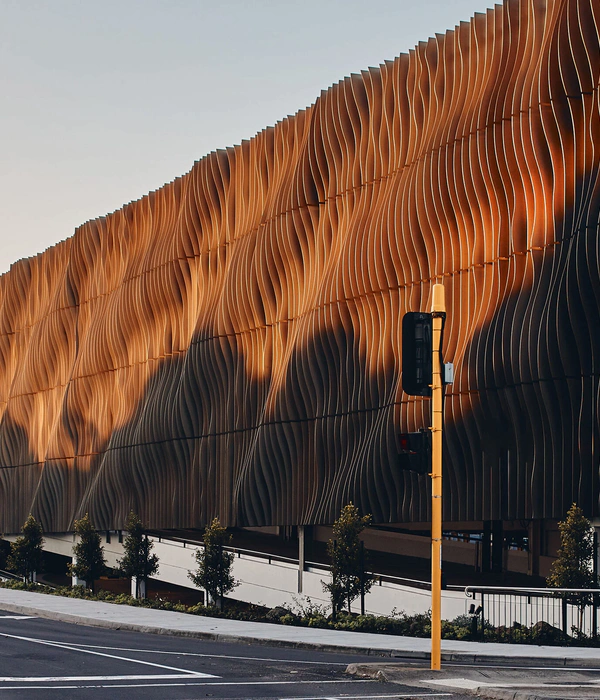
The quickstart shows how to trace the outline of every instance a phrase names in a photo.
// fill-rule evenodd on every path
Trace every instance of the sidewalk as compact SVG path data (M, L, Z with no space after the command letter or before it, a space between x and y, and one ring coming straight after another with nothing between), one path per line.
M467 693L492 700L559 700L600 697L600 649L512 645L442 640L442 671L432 672L421 666L417 668L410 665L410 659L428 659L431 641L426 639L288 626L220 619L28 592L0 588L0 610L78 624L115 629L226 641L395 658L371 663L350 664L346 672L367 678L375 678L397 683L412 681L426 689ZM479 668L467 665L479 662L505 664L505 668ZM449 662L460 662L466 666L451 666ZM576 665L590 670L576 670Z
M0 609L50 619L98 627L226 641L322 650L387 657L399 657L425 659L429 657L430 640L418 638L289 626L221 619L71 598L0 588ZM582 666L600 668L600 649L500 644L442 640L442 660L472 663L479 661L498 661L537 666L556 667Z

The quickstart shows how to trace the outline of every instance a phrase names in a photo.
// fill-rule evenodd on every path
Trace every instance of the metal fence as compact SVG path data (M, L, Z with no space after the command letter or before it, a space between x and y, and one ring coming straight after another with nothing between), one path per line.
M467 586L464 594L473 600L470 611L473 636L484 641L525 642L548 644L567 644L575 642L598 643L598 607L600 603L600 589L564 589L489 587Z

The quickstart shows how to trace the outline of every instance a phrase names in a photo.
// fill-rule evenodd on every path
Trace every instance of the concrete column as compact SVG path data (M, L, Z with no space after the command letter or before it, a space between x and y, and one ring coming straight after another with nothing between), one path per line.
M303 525L299 525L297 528L298 534L298 557L299 561L298 568L298 593L303 593L303 572L305 568L305 529Z
M492 523L492 555L491 568L493 573L502 573L503 569L504 538L503 527L503 521L499 520L494 520Z
M594 544L595 548L594 557L594 566L593 570L596 577L596 586L600 586L600 527L594 522Z
M539 576L540 572L540 561L542 534L541 521L538 519L532 519L528 525L528 541L529 545L528 558L528 575L533 576Z
M142 580L139 581L139 591L137 584L137 577L131 577L131 594L134 598L138 598L142 599L146 597L146 581Z
M72 577L72 585L73 587L79 585L85 586L87 585L85 580L81 579L74 575ZM72 557L72 565L76 565L77 562L76 557Z
M492 521L487 520L483 522L483 528L481 548L481 569L482 573L489 573L491 570L491 543Z

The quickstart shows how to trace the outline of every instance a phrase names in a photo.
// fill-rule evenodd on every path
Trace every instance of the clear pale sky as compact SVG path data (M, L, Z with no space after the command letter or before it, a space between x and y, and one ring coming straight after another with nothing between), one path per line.
M353 0L164 0L0 0L0 274L21 257L30 256L73 234L79 224L115 210L191 169L193 162L213 150L235 144L313 102L324 89L345 76L393 58L436 33L441 33L493 4L485 0L380 0L370 3Z

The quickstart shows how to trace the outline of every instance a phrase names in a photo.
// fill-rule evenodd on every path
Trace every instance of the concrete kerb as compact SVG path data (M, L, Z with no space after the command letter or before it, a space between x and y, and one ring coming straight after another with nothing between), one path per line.
M472 691L465 691L480 698L485 698L488 700L557 700L556 696L541 695L535 692L523 691L516 691L504 689L485 689L479 688Z
M0 608L15 613L76 624L102 628L237 643L342 653L396 659L426 660L430 656L428 650L385 646L383 639L386 635L376 635L381 645L369 646L359 642L361 633L352 632L347 634L356 635L358 644L338 642L278 638L276 634L269 636L268 631L270 625L262 623L237 623L242 626L248 625L248 633L226 632L215 629L211 630L178 629L164 624L164 620L159 624L138 623L125 620L103 619L99 612L95 617L61 611L44 609L41 605L30 605L0 600ZM577 655L567 656L514 656L515 646L512 653L505 655L490 652L486 653L457 650L442 650L442 662L502 664L512 663L516 666L549 667L577 667L600 668L600 652L589 658ZM210 621L210 625L217 629L221 619L217 618L201 618ZM267 634L252 633L252 628L257 624ZM306 628L285 628L287 632L292 629L301 634ZM183 615L164 611L147 611L165 614ZM111 607L121 607L110 603L102 603ZM144 609L133 608L142 614Z
M371 656L422 659L429 658L429 654L416 650L409 650L402 652L397 649L375 649L368 647L352 646L277 639L257 637L250 635L236 635L204 631L179 629L85 617L80 615L44 610L27 606L0 602L1 609L20 614L34 616L52 620L93 627L153 634L218 641L230 643L251 644L309 650L317 650L338 653L344 653Z

